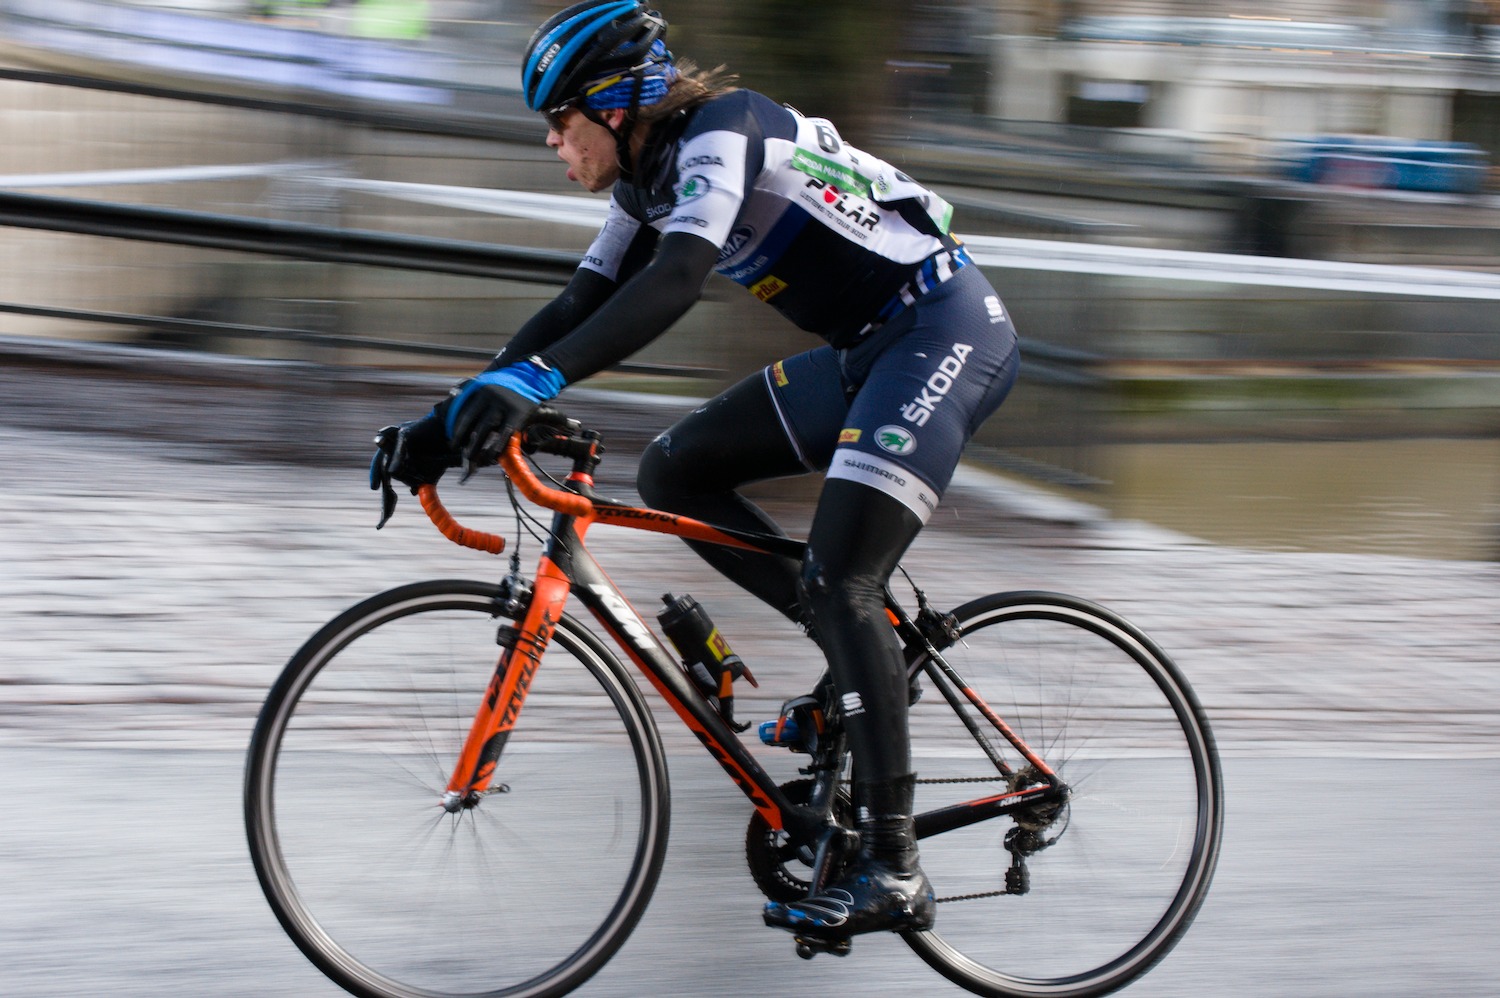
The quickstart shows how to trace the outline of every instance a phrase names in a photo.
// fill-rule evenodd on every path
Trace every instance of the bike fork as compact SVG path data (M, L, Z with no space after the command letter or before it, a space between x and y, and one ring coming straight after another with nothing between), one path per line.
M442 807L451 814L475 806L487 792L503 747L518 717L536 671L556 625L561 618L571 585L566 577L550 559L543 557L525 615L519 628L502 628L501 643L505 645L470 729L442 799Z

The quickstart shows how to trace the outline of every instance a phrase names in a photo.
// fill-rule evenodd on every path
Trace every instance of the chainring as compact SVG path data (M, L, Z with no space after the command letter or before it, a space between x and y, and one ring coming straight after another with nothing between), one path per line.
M774 902L789 903L806 898L810 889L813 858L811 848L794 845L785 831L773 829L758 811L752 814L746 833L746 858L752 878L766 897ZM780 788L792 804L805 805L810 799L814 781L810 779L800 779L783 784ZM846 790L840 788L834 802L835 819L846 826L852 824L853 810L852 799Z

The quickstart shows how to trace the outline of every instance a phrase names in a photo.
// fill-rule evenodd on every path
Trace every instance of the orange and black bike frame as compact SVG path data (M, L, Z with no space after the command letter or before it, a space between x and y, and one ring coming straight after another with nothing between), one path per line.
M602 454L597 435L536 426L511 439L499 462L512 483L527 499L554 512L524 613L500 657L448 783L445 800L454 807L487 791L509 733L521 713L530 684L570 595L576 596L753 804L772 829L786 829L805 842L817 839L830 823L828 802L817 808L791 802L592 557L583 540L593 523L610 524L800 559L805 549L804 543L775 535L720 528L685 516L622 504L594 495L592 473ZM942 658L938 650L958 636L920 625L889 599L889 615L911 658L917 657L1004 777L1014 775L976 721L956 702L961 699L1019 752L1039 779L1004 793L953 805L917 816L919 837L979 822L1066 793L1048 766L979 698ZM463 527L444 508L431 484L417 493L424 509L443 535L464 546L497 554L506 546L503 537ZM528 448L573 458L574 466L563 490L541 482L521 448L523 436L530 441Z

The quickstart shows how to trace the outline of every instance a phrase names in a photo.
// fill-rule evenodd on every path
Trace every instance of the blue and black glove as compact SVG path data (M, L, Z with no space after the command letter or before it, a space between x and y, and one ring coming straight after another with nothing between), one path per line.
M446 402L437 408L444 409L444 427L453 448L462 454L465 480L477 469L494 463L514 433L524 427L528 418L539 404L556 396L566 384L563 375L536 356L497 370L486 372L455 386Z
M415 494L421 485L436 483L448 468L458 466L461 460L457 450L450 446L441 415L435 409L425 417L382 428L375 438L377 449L372 458L369 471L370 489L382 491L382 516L379 526L383 526L395 510L396 494L391 484L393 479L404 484Z

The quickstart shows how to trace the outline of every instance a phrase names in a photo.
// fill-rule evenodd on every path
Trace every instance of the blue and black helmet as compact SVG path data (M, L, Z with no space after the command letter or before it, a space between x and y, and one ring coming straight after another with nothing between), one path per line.
M537 29L527 46L522 67L524 97L529 110L544 112L572 102L597 110L621 107L634 108L659 102L677 73L664 42L668 24L659 13L638 0L590 0L569 7L548 19Z

